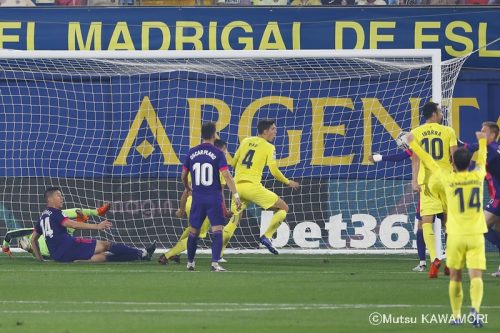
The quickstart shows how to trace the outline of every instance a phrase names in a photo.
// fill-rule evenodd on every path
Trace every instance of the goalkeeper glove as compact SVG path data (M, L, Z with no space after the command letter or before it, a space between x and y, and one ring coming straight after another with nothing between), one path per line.
M2 245L2 252L6 253L7 255L12 256L12 252L11 252L10 248Z

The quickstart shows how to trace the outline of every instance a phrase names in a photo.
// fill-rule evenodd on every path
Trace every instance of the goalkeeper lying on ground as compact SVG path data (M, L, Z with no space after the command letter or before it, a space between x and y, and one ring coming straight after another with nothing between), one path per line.
M8 231L5 236L2 246L2 252L6 253L10 256L12 256L12 252L10 250L10 245L13 240L19 239L19 246L24 250L32 254L31 243L31 237L33 233L33 228L23 228L21 229L16 229ZM63 210L64 216L70 219L74 219L79 222L86 222L89 218L89 216L103 216L110 210L110 204L107 203L96 209L83 209L75 208ZM38 241L39 246L42 256L46 259L50 259L49 251L43 236L41 236ZM75 229L68 228L68 232L73 236Z

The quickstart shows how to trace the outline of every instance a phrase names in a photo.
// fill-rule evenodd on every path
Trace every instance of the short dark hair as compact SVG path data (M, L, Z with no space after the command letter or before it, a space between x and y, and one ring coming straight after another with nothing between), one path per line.
M487 121L482 123L483 126L487 126L494 134L495 132L495 139L497 139L500 132L500 130L498 124L492 121Z
M269 129L274 123L275 125L275 121L271 119L264 119L259 121L257 126L258 130L258 134L262 134L265 130Z
M423 115L426 120L432 117L433 113L437 112L438 110L438 104L433 102L427 102L423 107Z
M207 123L203 123L201 130L202 139L207 140L213 139L215 137L216 131L216 124L213 122L205 122Z
M214 146L220 149L222 149L227 146L227 143L224 141L220 139L216 139L214 143Z
M58 191L62 192L60 188L58 187L50 187L45 190L44 195L45 200L47 201L49 197L53 195L54 193Z
M472 154L468 149L464 147L459 147L453 154L453 161L455 165L457 171L462 171L466 170L469 166L471 158L472 158Z

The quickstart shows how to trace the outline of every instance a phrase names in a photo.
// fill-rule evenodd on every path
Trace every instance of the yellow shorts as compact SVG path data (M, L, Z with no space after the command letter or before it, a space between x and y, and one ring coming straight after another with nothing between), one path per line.
M249 202L252 202L258 205L264 209L268 209L274 205L280 197L273 192L267 189L261 184L256 184L249 182L240 182L235 185L241 200L244 207L246 207ZM232 204L232 209L234 214L235 211Z
M202 238L206 238L207 233L210 228L210 223L208 219L209 218L205 218L201 227L199 237ZM189 222L190 211L192 204L192 196L190 196L187 198L186 205L186 212Z
M447 209L446 200L446 196L443 187L429 182L429 185L421 185L420 200L420 216L427 216L434 215L442 213L446 213Z
M446 263L448 267L457 270L463 269L465 264L468 269L473 269L486 270L485 244L484 237L484 234L463 235L456 235L452 234L447 236L446 257Z

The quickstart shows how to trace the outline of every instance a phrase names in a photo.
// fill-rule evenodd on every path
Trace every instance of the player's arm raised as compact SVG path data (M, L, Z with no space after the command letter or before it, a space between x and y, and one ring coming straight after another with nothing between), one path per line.
M487 146L486 133L480 132L476 132L476 136L478 140L479 148L477 155L476 166L476 168L478 168L485 171L486 160L487 156Z
M451 161L453 161L453 155L458 148L458 144L456 134L454 130L450 127L450 143L449 141L450 147L450 153Z

